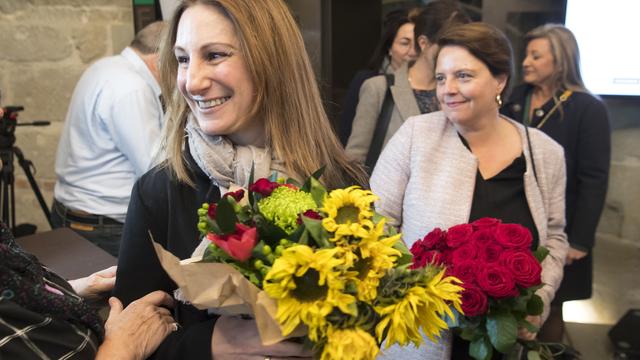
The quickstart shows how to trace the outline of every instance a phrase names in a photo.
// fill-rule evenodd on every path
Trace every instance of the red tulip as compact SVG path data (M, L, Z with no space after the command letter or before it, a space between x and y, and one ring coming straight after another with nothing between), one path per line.
M257 242L257 229L254 227L250 227L240 223L235 223L236 228L234 233L226 235L219 235L211 233L207 234L207 238L223 250L230 256L235 259L243 262L247 260L251 257L251 253Z

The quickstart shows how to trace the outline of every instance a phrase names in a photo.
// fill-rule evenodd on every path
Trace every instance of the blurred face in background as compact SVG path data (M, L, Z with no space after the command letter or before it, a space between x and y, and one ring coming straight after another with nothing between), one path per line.
M415 60L416 55L414 45L414 23L406 23L399 27L393 42L389 50L390 61L392 69L395 70L402 66L406 61Z
M243 55L240 50L239 40L231 21L217 9L211 6L199 4L186 9L179 22L174 50L178 65L177 84L200 127L207 135L225 135L233 142L240 145L259 144L264 136L262 123L248 116L254 100L254 86Z
M494 77L487 66L479 59L474 56L464 47L450 45L442 48L438 54L435 73L437 96L442 109L446 116L452 123L465 127L473 127L482 119L498 116L498 106L496 102L496 96L501 93L506 84L507 76L503 75Z
M538 86L552 85L555 72L555 61L551 50L551 46L549 40L545 38L538 38L530 41L527 45L526 56L523 62L523 80L527 83Z

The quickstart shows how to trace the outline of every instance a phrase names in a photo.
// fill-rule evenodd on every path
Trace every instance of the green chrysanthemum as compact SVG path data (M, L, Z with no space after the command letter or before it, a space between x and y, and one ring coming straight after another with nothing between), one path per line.
M317 206L310 193L298 190L295 190L285 186L280 186L273 191L270 196L262 199L258 202L258 208L265 218L278 226L289 234L294 232L298 226L297 221L299 215L307 210L316 210Z

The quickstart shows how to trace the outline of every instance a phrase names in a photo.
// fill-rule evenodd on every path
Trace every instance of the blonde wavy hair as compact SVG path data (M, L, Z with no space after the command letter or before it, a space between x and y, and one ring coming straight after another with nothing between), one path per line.
M552 55L553 55L555 67L554 80L554 85L557 90L570 90L578 92L588 92L582 79L580 68L580 58L578 45L576 39L571 31L562 25L558 24L546 24L529 31L525 36L525 43L527 44L533 40L543 38L549 40Z
M161 87L168 106L168 114L161 146L166 155L163 165L168 166L178 180L193 185L183 152L185 141L185 127L190 110L185 100L178 90L176 83L178 64L173 51L180 18L186 9L199 3L216 8L232 22L255 89L254 103L249 112L250 117L263 119L266 131L266 144L283 163L289 173L307 176L325 165L325 170L321 180L329 189L355 183L366 185L366 177L361 167L349 161L332 128L322 105L319 89L298 28L286 5L280 0L183 0L176 9L161 47L160 59Z

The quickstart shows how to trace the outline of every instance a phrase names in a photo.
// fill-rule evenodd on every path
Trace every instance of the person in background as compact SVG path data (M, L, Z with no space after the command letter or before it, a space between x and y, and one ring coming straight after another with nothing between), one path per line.
M114 293L125 305L144 294L158 289L172 293L177 287L162 267L152 245L153 240L180 259L189 258L200 243L197 209L204 203L216 201L233 186L247 187L253 169L255 179L272 176L302 180L324 166L321 182L330 189L367 182L362 169L350 163L331 127L323 107L318 86L298 27L283 0L184 0L178 5L162 45L160 64L163 94L168 101L168 114L162 140L165 157L164 161L141 177L134 185L126 219ZM233 358L243 358L243 352L261 347L254 321L227 316L218 317L184 303L177 303L174 312L183 328L168 337L154 354L157 358L204 359L225 358L218 352L227 348L229 336L240 343ZM300 346L293 346L291 356L305 356ZM227 329L254 329L242 333L241 339ZM222 332L227 336L215 336Z
M389 12L386 16L383 26L383 33L371 59L365 69L358 71L349 84L345 98L339 124L337 131L341 144L346 145L352 130L352 125L356 112L356 108L359 101L359 94L362 84L368 79L380 74L391 74L407 62L415 60L414 33L414 25L411 21L409 12L403 9Z
M430 2L417 12L411 19L414 24L414 34L417 57L414 64L405 64L394 72L394 81L390 84L385 76L376 76L365 81L360 90L360 98L353 123L353 128L346 147L347 154L354 160L366 165L369 171L373 169L380 151L406 119L412 116L437 111L439 107L435 90L435 80L433 75L435 43L439 32L446 27L468 22L469 18L462 12L457 1L445 0L437 0ZM384 105L388 88L393 101L386 103L391 106L387 127L378 132L379 137L375 136L379 121L383 120L381 115L385 112Z
M503 222L522 224L533 233L533 250L540 244L551 252L542 265L542 281L545 285L537 291L545 305L543 315L527 318L532 324L542 324L549 311L549 306L561 281L568 245L564 231L564 203L565 169L562 147L542 132L535 129L530 130L518 123L500 115L498 110L512 71L512 59L510 43L504 34L494 27L483 23L470 23L445 29L437 43L435 75L438 99L443 110L408 119L393 137L382 153L371 178L371 189L380 197L375 209L387 218L395 219L391 223L400 227L405 242L409 247L436 227L445 228L487 217L500 218ZM389 358L407 358L416 351L421 358L448 359L448 341L446 335L437 346L430 342L417 349L395 349L388 353ZM451 349L453 359L467 359L469 343L456 338ZM521 329L520 337L531 340L535 335Z
M608 183L611 154L611 130L605 105L585 88L580 71L579 49L576 40L571 31L561 25L547 24L534 29L525 35L527 54L522 64L524 84L515 88L511 97L502 109L502 113L527 125L540 129L564 147L567 171L566 198L566 232L571 246L567 255L564 279L551 308L551 314L540 334L543 341L562 342L564 330L562 314L562 302L572 300L587 299L592 296L593 260L592 256L596 229L604 206Z
M32 255L25 252L16 243L9 229L4 223L0 223L0 340L0 359L38 359L61 358L77 360L86 359L109 359L134 360L147 358L169 333L177 329L177 324L166 307L173 307L173 300L169 295L160 291L150 293L126 307L115 297L108 299L111 309L105 325L97 314L82 298L95 298L112 289L115 283L116 268L112 267L93 274L88 277L67 282L44 266Z
M157 68L159 40L165 23L155 22L142 29L127 48L118 55L102 59L91 65L84 73L77 84L73 94L57 151L55 169L57 177L51 214L53 227L69 227L112 255L117 257L123 225L133 182L150 167L153 146L160 136L163 114Z

